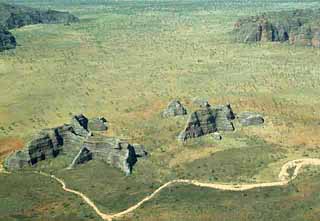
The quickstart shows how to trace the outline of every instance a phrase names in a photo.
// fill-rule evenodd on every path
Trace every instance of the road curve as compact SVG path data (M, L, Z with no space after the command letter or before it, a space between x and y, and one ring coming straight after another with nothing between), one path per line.
M188 184L197 186L227 191L243 191L256 188L272 187L279 186L283 186L287 184L298 176L300 170L303 166L310 165L316 165L320 166L320 159L304 158L290 161L283 165L279 174L279 181L262 183L250 184L233 184L211 183L205 183L194 180L180 179L173 180L166 183L161 186L153 192L153 193L146 197L136 204L121 212L113 214L107 214L100 211L92 200L88 198L85 194L75 190L67 188L65 182L61 179L53 175L51 175L41 172L39 174L49 177L55 180L61 184L64 191L72 193L77 195L81 197L89 206L93 208L97 215L101 217L104 220L108 221L112 221L113 219L121 217L127 214L132 212L141 206L141 205L150 200L157 195L160 191L169 186L177 184ZM289 169L294 169L291 177L288 172Z

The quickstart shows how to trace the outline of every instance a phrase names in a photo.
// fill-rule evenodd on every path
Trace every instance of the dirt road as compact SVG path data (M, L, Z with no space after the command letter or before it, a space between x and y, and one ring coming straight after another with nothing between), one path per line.
M77 195L81 197L89 206L93 208L96 213L103 219L109 221L123 216L127 214L132 212L138 208L144 203L150 200L157 195L160 191L169 186L179 184L187 184L226 191L243 191L256 188L272 187L279 186L283 186L287 184L298 176L300 170L303 166L310 165L320 165L320 159L312 159L304 158L290 161L283 165L279 174L279 181L262 183L250 184L233 184L211 183L205 183L194 180L189 180L179 179L170 181L164 184L153 192L153 193L143 199L136 204L121 212L113 214L107 214L100 211L92 200L88 198L85 194L75 190L67 188L65 182L61 179L53 175L51 175L41 172L39 174L50 177L55 180L61 184L64 191L72 193ZM293 172L291 176L289 175L288 170L294 168Z

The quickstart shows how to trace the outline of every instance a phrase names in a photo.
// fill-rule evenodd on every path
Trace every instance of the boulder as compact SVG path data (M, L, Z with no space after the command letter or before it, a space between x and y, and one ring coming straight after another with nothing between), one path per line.
M107 124L107 120L103 117L95 117L97 118L93 118L89 119L88 124L88 129L91 131L106 131L108 128Z
M168 105L166 109L162 114L163 117L172 117L180 115L185 115L187 114L187 110L186 109L181 103L179 100L172 100Z
M238 117L239 121L240 122L242 126L259 125L264 123L264 119L262 115L256 113L250 112L242 112L244 113L240 113Z

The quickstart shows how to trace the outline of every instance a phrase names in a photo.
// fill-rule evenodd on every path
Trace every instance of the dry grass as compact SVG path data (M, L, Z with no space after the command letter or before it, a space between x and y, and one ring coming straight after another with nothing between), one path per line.
M19 149L23 147L24 143L24 141L19 138L4 138L0 140L0 160L4 158L5 156L11 152Z

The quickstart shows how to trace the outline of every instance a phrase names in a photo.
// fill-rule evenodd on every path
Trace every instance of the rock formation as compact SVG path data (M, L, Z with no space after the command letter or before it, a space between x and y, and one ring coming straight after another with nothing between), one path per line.
M98 118L94 118L90 119L88 125L88 129L91 131L106 131L108 128L107 124L107 120L103 117L96 117Z
M89 135L88 124L88 120L84 115L80 114L80 115L73 116L71 120L71 125L75 133L76 134L85 137Z
M259 125L264 123L264 118L259 114L251 112L244 112L239 114L238 118L242 126Z
M73 160L70 164L69 168L73 168L77 165L82 164L94 159L102 160L114 167L119 168L127 174L130 174L134 165L137 161L137 157L145 157L146 153L142 145L136 144L132 145L127 142L114 138L107 137L100 135L89 136L93 133L88 129L88 125L91 125L90 121L83 114L72 117L71 124L67 124L62 126L43 130L38 134L21 150L14 153L5 159L5 167L9 170L16 170L28 166L36 165L40 161L57 157L63 152L73 156Z
M185 115L187 114L187 110L186 109L181 103L179 100L172 100L168 105L166 109L162 114L163 117L172 117L180 115Z
M91 160L92 160L92 152L84 146L83 146L78 153L74 158L70 165L69 165L68 169L73 169L76 165L83 164Z
M67 143L76 143L72 140L77 139L77 142L81 142L81 138L75 138L76 135L74 133L73 128L67 125L63 125L63 126L50 129L45 129L43 130L33 137L33 139L29 142L27 144L23 150L18 151L7 158L5 164L8 169L18 169L24 167L28 165L33 165L40 161L50 158L53 158L59 155L62 150L63 146Z
M134 146L136 156L139 157L146 157L148 154L143 145L139 144L132 144L133 148Z
M136 154L134 146L124 141L120 140L116 138L110 138L102 136L91 136L84 142L83 147L87 150L92 154L92 159L98 159L104 161L109 164L121 169L127 174L130 174L134 165L137 161L137 157L140 157ZM77 160L78 164L80 164L81 160ZM79 159L81 156L79 154Z
M0 52L6 50L10 49L14 49L16 46L16 40L14 36L8 31L5 28L1 27L0 28Z
M240 19L235 24L233 33L237 41L244 42L288 42L291 44L306 46L320 47L320 9L315 10L301 10L278 12L266 14L258 16Z
M63 23L68 24L73 22L77 22L80 20L73 15L67 12L63 12L52 10L40 10L22 6L11 5L3 3L0 3L0 51L16 48L16 41L10 32L6 31L9 29L18 28L28 25L35 24L44 24Z
M230 104L226 104L228 105L220 105L212 107L212 109L216 111L216 127L218 131L234 131L235 128L234 127L232 122L231 121L235 119L235 116L232 109Z
M195 99L194 99L192 103L194 104L192 105L194 105L201 108L206 108L211 106L208 101L209 100L197 98Z
M219 140L218 141L222 140L222 137L219 132L215 132L212 134L212 138L215 140Z
M67 24L73 22L78 22L79 20L78 18L67 12L62 12L51 10L45 11L31 10L31 9L27 11L21 11L15 12L17 11L10 12L10 15L6 21L6 25L8 29L19 28L27 25L38 24L55 24L62 23Z
M232 110L230 104L224 106L222 105L211 107L206 107L198 110L192 113L189 118L186 126L184 130L178 135L178 140L183 142L189 139L198 137L218 131L234 131L233 123L230 121L234 119L234 114Z

